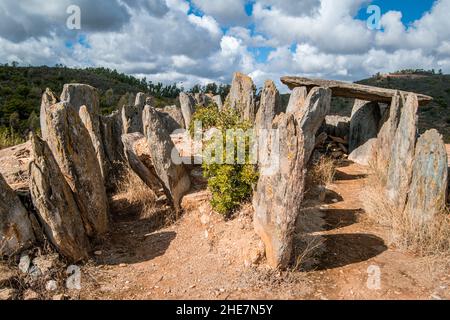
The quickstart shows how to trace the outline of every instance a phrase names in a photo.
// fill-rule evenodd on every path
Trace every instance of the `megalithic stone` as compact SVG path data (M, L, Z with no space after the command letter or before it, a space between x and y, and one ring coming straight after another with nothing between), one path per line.
M257 110L256 109L256 100L255 96L256 88L254 84L252 79L248 76L238 72L237 71L234 75L230 91L225 103L225 107L230 108L237 110L243 119L249 121L253 123L255 120Z
M89 242L84 229L81 215L71 190L59 168L57 163L46 142L36 136L32 136L32 144L33 160L30 164L30 190L32 200L44 229L45 233L50 241L62 255L76 262L86 259L88 256L89 246Z
M294 113L302 109L305 104L308 95L307 88L305 87L298 87L294 88L291 94L288 105L286 111L286 113Z
M415 148L417 137L417 127L418 117L417 113L419 105L416 94L407 94L401 113L400 119L393 142L392 141L391 157L388 168L386 187L386 193L387 197L390 201L398 210L403 211L405 206L408 193L412 177L412 166L415 152Z
M132 105L133 106L123 106L121 110L122 121L123 125L123 134L126 134L138 132L142 133L143 131L142 114L143 110L141 107Z
M300 124L293 114L280 114L274 121L270 139L278 141L279 148L272 148L271 152L276 154L270 158L278 158L279 164L260 176L253 199L253 206L255 210L254 219L254 227L256 232L262 239L265 245L266 256L269 265L274 268L286 268L290 262L292 251L295 227L295 222L299 213L304 193L305 170L307 162L305 158L304 137Z
M68 102L71 107L78 113L82 121L89 133L92 143L94 147L96 156L100 166L103 179L105 180L106 176L106 172L108 168L102 142L100 128L100 101L98 92L94 87L83 84L65 84L61 96L61 101Z
M437 130L433 129L427 131L419 137L417 141L412 169L412 178L409 190L406 208L406 213L411 217L413 222L419 224L427 224L438 214L443 211L446 202L448 171L448 160L445 145L442 137Z
M59 99L56 96L48 87L43 94L41 102L40 113L40 119L41 135L45 140L47 136L46 109L53 105L57 103Z
M80 211L87 234L92 237L100 235L108 231L108 206L106 192L101 173L100 167L89 133L78 114L70 104L66 102L62 102L54 105L48 110L47 117L47 121L48 135L47 142L62 172L73 192Z
M172 200L174 206L177 212L181 210L181 201L183 196L189 191L191 183L189 176L182 163L176 163L172 157L172 152L176 151L175 146L171 139L170 135L165 127L156 110L150 106L146 106L145 109L146 118L145 125L145 129L147 141L150 148L150 153L156 173L162 182L167 197Z
M400 93L401 92L397 92L392 99L389 109L385 112L383 117L381 121L381 127L377 137L376 154L376 162L377 170L381 170L383 176L387 174L388 167L391 157L391 152L392 146L396 132L399 122L403 103L403 99Z
M380 109L378 103L359 100L355 100L350 121L349 148L350 153L349 158L350 160L362 165L369 165L373 160L375 156L377 143L377 138L381 116Z
M260 107L257 113L256 120L255 124L257 129L271 129L273 120L277 115L281 113L281 101L279 93L274 82L270 80L265 82L261 95Z
M219 95L215 95L217 96L213 96L212 100L216 105L218 107L219 111L221 111L223 107L222 97Z
M298 120L299 124L304 136L305 160L308 162L314 150L315 144L315 136L325 120L326 115L330 112L331 104L331 90L326 88L316 87L310 91L302 108L295 113L295 116Z
M145 107L146 102L149 97L150 96L144 93L140 92L136 95L135 103L134 105L139 108L143 109L144 105Z
M185 128L189 128L190 122L191 124L192 117L195 111L195 100L192 96L191 94L187 93L181 92L179 96L179 99L181 107L182 114L184 119L185 127Z
M35 237L30 219L27 211L16 194L7 183L2 175L0 173L0 256L11 256L27 248L34 243Z

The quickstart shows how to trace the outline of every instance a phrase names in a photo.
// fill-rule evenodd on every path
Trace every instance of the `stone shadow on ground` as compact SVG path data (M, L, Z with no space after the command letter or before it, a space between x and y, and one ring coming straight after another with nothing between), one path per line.
M358 221L357 216L363 212L363 211L359 209L328 209L320 211L324 214L323 219L325 223L322 227L324 231L329 231L338 229L353 225Z
M367 177L369 175L365 174L359 174L353 175L345 173L339 170L336 170L335 179L337 181L345 181L362 179Z
M366 261L379 255L388 249L383 239L379 237L369 234L335 234L331 235L321 235L325 249L319 260L319 263L313 269L321 271L342 267L353 264Z

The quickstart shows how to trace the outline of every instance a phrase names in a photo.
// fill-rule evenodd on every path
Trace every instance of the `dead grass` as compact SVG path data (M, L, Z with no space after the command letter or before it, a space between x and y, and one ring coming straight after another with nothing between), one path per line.
M450 215L447 207L431 221L426 223L419 223L409 215L406 210L402 211L392 205L385 195L384 183L385 179L384 175L375 169L369 177L367 184L361 194L361 198L365 211L370 219L388 228L389 232L390 243L402 250L411 251L423 257L437 257L443 260L449 261L450 253Z
M120 195L121 200L125 199L128 206L138 208L140 212L138 216L142 219L149 218L153 213L156 206L156 196L155 192L146 185L130 168L126 168L122 174L120 179L116 185L117 194Z
M324 186L333 182L336 172L336 165L335 160L327 156L323 155L312 165L311 170L311 177L315 184Z

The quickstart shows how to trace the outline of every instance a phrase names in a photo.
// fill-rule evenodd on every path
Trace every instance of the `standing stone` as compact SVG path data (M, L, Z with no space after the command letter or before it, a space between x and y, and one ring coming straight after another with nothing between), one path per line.
M269 265L274 268L286 268L290 262L295 228L296 219L299 213L303 197L306 162L304 156L304 137L297 120L292 114L281 114L274 121L273 128L278 129L279 137L276 130L271 132L271 140L279 138L279 150L272 149L279 158L279 168L268 174L261 174L253 199L253 206L255 210L254 221L254 228L265 244L266 255Z
M79 207L85 228L88 236L96 236L105 233L108 229L108 207L105 186L104 186L100 168L88 131L81 121L81 119L68 102L63 102L52 106L48 111L47 118L48 137L47 142L62 172L73 192L77 203Z
M418 109L418 100L416 94L407 94L401 113L400 119L392 145L391 154L391 158L388 169L386 187L387 198L401 211L404 210L412 176L412 165L414 157L417 131L417 127L418 117L417 113Z
M40 120L41 134L44 139L46 139L47 135L46 118L46 109L55 104L58 102L58 99L54 93L48 88L47 88L43 94L41 102L40 113Z
M325 117L329 112L331 107L331 90L326 88L318 87L314 87L310 92L302 108L301 108L294 114L298 121L304 136L304 143L305 153L304 160L308 163L315 146L315 137L317 133L324 121Z
M286 113L294 113L302 109L305 104L308 95L307 88L305 87L298 87L294 88L291 94L288 105L286 111Z
M9 256L13 255L30 246L35 240L35 238L30 220L27 211L16 194L7 183L0 173L0 257L4 255Z
M59 168L55 159L46 142L36 136L32 136L32 143L34 160L30 165L30 190L33 203L38 213L41 223L48 238L61 254L75 262L80 261L88 257L89 243L82 222L81 215L71 190Z
M243 119L249 121L253 123L255 121L256 113L256 107L255 94L256 88L251 78L241 73L237 72L234 75L231 87L230 92L226 100L225 104L227 108L231 108L237 110Z
M102 144L105 152L106 160L108 167L108 176L106 181L110 181L113 173L113 169L114 163L122 162L125 159L123 151L123 147L122 143L121 138L123 131L121 115L119 111L115 111L111 114L106 116L100 116Z
M145 142L146 148L148 152L145 163L141 159L142 155L138 154L136 148L136 144L142 140L147 139L140 133L134 133L122 135L122 140L124 147L124 152L128 161L128 163L133 171L140 177L143 182L155 192L156 192L160 189L162 184L157 175L154 168L153 164L149 155L150 149L146 141ZM149 161L153 165L146 165Z
M350 122L351 118L350 117L335 115L327 115L323 124L321 131L326 132L330 136L339 137L343 139L348 141L349 134L350 130Z
M172 158L172 153L177 153L175 146L171 139L171 138L157 112L154 108L146 106L146 118L145 129L147 141L150 148L150 152L154 167L157 174L162 183L168 198L171 199L176 211L180 211L180 206L182 198L188 191L190 187L190 178L183 165L175 163Z
M94 87L83 84L65 84L61 96L61 101L69 102L69 104L79 115L88 132L95 150L95 153L100 166L102 176L105 180L107 167L105 167L105 154L101 138L100 127L100 101L98 92Z
M181 92L179 98L182 113L185 125L185 128L189 128L190 122L191 124L192 117L195 111L195 101L193 97L188 93Z
M368 165L374 158L376 150L378 130L381 117L380 109L378 103L359 100L355 100L350 123L349 146L349 150L350 154L348 159L362 165Z
M173 106L166 106L165 108L158 110L158 114L163 122L165 127L170 134L177 130L184 129L185 127L185 123L183 118L182 111L180 108L175 105Z
M220 95L215 95L217 96L213 96L212 100L218 108L219 112L220 111L223 109L223 105L222 98Z
M407 214L412 218L415 223L421 224L425 224L429 222L438 214L443 211L446 203L448 164L447 154L444 142L442 137L437 130L433 129L427 131L419 137L417 141L412 169L412 178L407 201L406 210Z
M385 112L383 117L381 121L381 128L378 134L376 152L376 162L377 170L381 170L384 176L385 174L386 176L388 167L391 157L391 150L395 135L399 123L403 102L403 98L398 91L393 98L390 106Z
M137 106L133 106L129 105L130 106L123 106L121 110L121 113L123 125L123 134L133 133L138 132L143 132L142 114L143 110L143 109Z
M261 93L260 107L257 113L256 120L256 129L271 129L273 120L281 111L281 102L279 93L273 81L269 80L265 82L264 87Z
M135 103L134 105L139 108L142 109L146 104L146 102L149 97L147 94L140 92L136 95Z

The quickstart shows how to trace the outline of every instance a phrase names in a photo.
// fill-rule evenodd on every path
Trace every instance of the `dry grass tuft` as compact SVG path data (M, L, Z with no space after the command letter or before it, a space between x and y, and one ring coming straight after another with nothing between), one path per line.
M311 176L315 184L320 185L326 185L332 183L334 180L336 172L336 165L335 160L327 156L323 155L312 165L311 172Z
M157 198L155 192L151 189L129 168L124 170L124 171L120 180L116 183L116 187L117 193L120 197L121 200L126 200L128 207L138 208L139 212L139 218L144 219L151 217L154 212L156 205L156 200Z
M423 257L429 257L438 256L444 259L450 257L450 216L448 208L443 209L441 214L439 214L431 221L427 223L419 223L410 216L406 210L402 211L392 205L385 195L384 183L385 179L382 173L376 170L370 176L367 184L364 190L361 194L361 198L365 211L370 219L388 228L390 237L390 243L402 250L411 251Z

